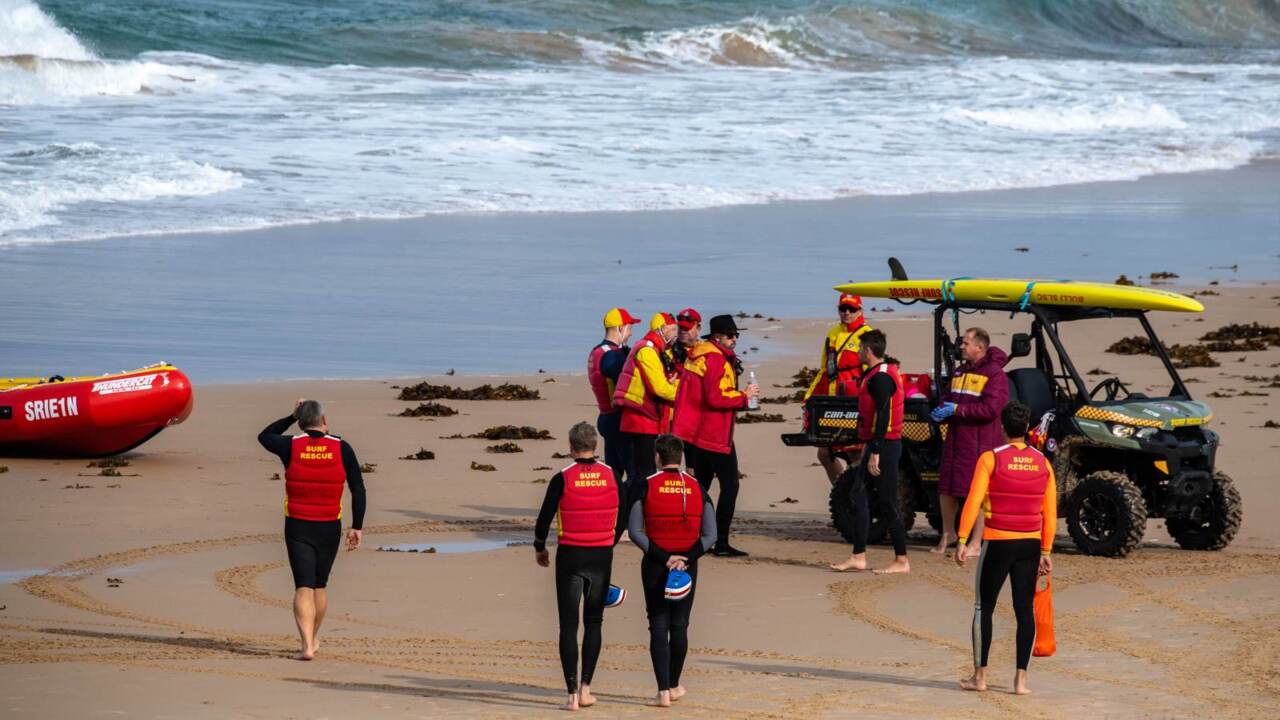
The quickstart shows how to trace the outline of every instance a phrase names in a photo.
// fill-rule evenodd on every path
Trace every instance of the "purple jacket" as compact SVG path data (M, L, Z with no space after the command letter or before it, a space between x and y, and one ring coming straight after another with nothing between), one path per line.
M985 357L974 365L964 364L957 367L951 382L951 388L944 396L945 401L956 403L956 409L949 421L948 433L943 446L939 478L939 491L959 497L966 496L980 454L1005 444L1000 415L1009 398L1008 381L1003 369L1008 360L1007 353L992 345Z

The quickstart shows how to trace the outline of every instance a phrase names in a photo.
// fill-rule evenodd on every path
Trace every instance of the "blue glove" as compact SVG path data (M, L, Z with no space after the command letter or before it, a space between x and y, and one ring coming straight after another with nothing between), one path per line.
M934 422L939 423L943 422L954 414L956 407L956 403L952 402L946 402L933 410L930 415Z

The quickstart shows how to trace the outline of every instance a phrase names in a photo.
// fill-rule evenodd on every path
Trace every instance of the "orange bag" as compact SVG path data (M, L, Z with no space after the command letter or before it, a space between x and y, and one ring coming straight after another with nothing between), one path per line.
M1048 657L1054 655L1056 647L1053 625L1052 584L1050 575L1044 575L1037 578L1037 584L1034 599L1034 614L1036 633L1033 655L1037 657Z

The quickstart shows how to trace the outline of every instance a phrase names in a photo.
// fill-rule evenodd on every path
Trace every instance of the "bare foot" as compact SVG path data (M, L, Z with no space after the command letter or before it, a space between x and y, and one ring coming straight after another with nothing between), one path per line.
M561 709L567 711L577 711L579 708L579 699L577 693L569 693L567 702L561 706Z
M845 562L828 565L831 569L839 572L843 572L851 570L858 571L864 571L868 569L868 565L865 553L859 554L852 554Z
M1015 675L1014 689L1013 694L1018 695L1027 695L1031 694L1031 691L1027 685L1026 678L1026 671L1018 670Z
M309 649L301 651L297 656L296 654L295 659L302 661L309 661L313 660L314 656L314 650Z
M669 690L665 690L659 692L656 696L648 701L647 704L652 707L659 707L666 708L671 706L671 694Z
M593 706L597 701L590 691L589 686L583 685L579 688L578 697L580 707L584 708Z
M313 642L310 652L313 657L317 654L320 648L320 642L317 637Z
M682 685L678 685L670 690L670 697L673 702L679 700L687 694L687 690Z
M950 546L957 542L957 536L949 536L941 539L940 540L938 545L930 549L930 552L934 554L946 554Z
M898 556L891 563L883 568L877 569L873 572L878 575L883 574L906 573L910 573L910 564L908 560L905 556Z
M975 673L973 676L960 680L959 684L962 689L968 691L974 691L981 692L987 689L985 678Z

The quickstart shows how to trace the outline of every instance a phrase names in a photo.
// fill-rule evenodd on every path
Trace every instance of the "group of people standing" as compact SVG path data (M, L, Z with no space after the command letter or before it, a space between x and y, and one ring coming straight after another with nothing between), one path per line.
M567 436L573 463L551 478L535 526L535 559L543 568L552 565L546 545L553 521L556 525L555 581L560 626L559 649L570 711L596 703L589 689L601 649L604 608L621 603L626 591L611 584L613 550L625 533L642 554L640 576L650 631L650 654L658 692L649 704L665 707L687 694L681 682L701 555L735 556L748 554L728 544L739 480L734 434L735 413L752 406L760 391L754 382L739 390L743 368L734 351L740 331L731 315L713 316L706 335L695 310L655 314L644 337L628 347L635 318L621 307L604 314L605 337L588 355L588 378L600 412L596 424L576 423ZM1025 441L1031 410L1009 399L1004 355L981 328L970 328L959 345L962 360L932 417L948 425L939 484L944 530L935 552L944 554L955 541L958 565L978 557L973 621L974 673L960 683L967 690L985 690L994 603L1006 579L1011 579L1017 628L1016 693L1027 693L1026 673L1035 637L1032 603L1037 576L1048 573L1056 520L1056 485L1049 461ZM896 362L888 357L886 334L867 325L858 296L841 295L838 306L840 321L826 336L820 368L804 399L827 394L857 397L859 415L857 443L818 451L832 484L847 472L859 473L855 489L855 543L850 558L830 567L842 571L867 569L866 544L870 518L866 487L874 484L879 516L888 519L895 559L876 572L909 573L903 518L897 504L905 390ZM342 539L342 495L350 487L353 518L346 538L349 551L361 546L366 495L359 463L349 443L332 434L318 402L299 399L292 414L270 424L257 436L261 445L278 456L285 467L286 492L284 537L295 584L294 614L302 645L299 659L311 660L319 649L318 632L328 607L325 588ZM721 483L716 504L709 493L713 479ZM302 433L284 434L296 420ZM579 616L583 630L579 654Z

